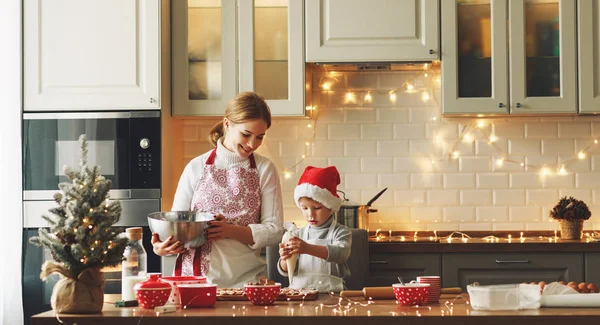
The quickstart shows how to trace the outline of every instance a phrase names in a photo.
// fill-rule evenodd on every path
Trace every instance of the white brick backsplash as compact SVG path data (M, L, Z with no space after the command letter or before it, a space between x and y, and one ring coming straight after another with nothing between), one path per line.
M592 204L592 189L561 189L558 196L562 197L567 196L567 197L571 196L576 198L576 199L584 201L587 204ZM559 197L556 198L556 199L548 203L547 205L551 206L555 205L558 201Z
M307 166L325 167L328 166L328 160L327 158L319 157L306 157L298 166L298 173L302 173Z
M420 158L404 157L398 157L394 159L394 172L410 172L417 173L428 172L432 172L434 168L429 159L421 157Z
M558 134L558 123L527 123L526 126L526 135L525 133L526 138L557 138Z
M510 207L509 211L510 215L510 222L537 222L541 221L541 207L537 206L528 206L524 207Z
M409 174L378 174L378 187L383 188L387 187L390 189L410 189L410 181Z
M591 159L591 165L592 171L596 172L600 172L600 156L596 155L594 155L590 157L587 159Z
M575 185L575 174L571 173L565 174L553 174L545 177L544 182L544 188L573 188Z
M432 167L433 171L437 172L446 173L455 173L459 172L459 160L457 159L445 159L447 160L440 161L436 161L434 160L434 164L433 162ZM431 158L435 159L436 157Z
M476 187L479 189L500 189L509 187L509 173L481 173L476 175L477 181Z
M328 165L332 166L336 166L336 167L340 173L359 173L361 168L361 158L357 157L334 157L328 159Z
M435 143L429 140L409 140L410 152L411 154L416 155L421 155L424 153L429 153L436 152L437 147Z
M432 231L455 231L459 229L461 224L457 223L439 223L435 222L433 223L427 224L427 228L423 230Z
M570 172L588 172L592 171L592 166L593 158L588 158L580 160L573 160L573 156L559 156L558 164L566 164L565 169Z
M349 98L346 91L328 91L325 97L327 97L327 101L330 102L328 106L337 107L343 106L346 109L350 107L356 107L362 105L362 97L357 97Z
M459 157L460 167L460 172L491 172L491 161L490 157L478 157L468 156L466 157Z
M345 110L345 123L373 123L376 121L376 117L377 113L375 108L361 107L363 108L349 108Z
M348 189L373 189L377 188L377 174L355 174L349 173L345 174L344 181L344 187Z
M426 131L425 124L394 124L394 139L403 139L420 140L426 138ZM427 141L430 142L432 141Z
M523 205L525 205L526 199L526 194L525 190L515 189L498 189L493 191L494 203L495 206Z
M592 133L591 137L596 138L600 137L600 122L592 122Z
M543 139L542 142L542 154L547 155L565 155L574 154L575 150L575 144L573 139Z
M396 224L395 226L395 230L400 231L427 231L430 224L424 223L423 224L419 223L414 224L412 223L405 223L401 224Z
M466 222L472 222L476 221L476 215L474 207L443 207L443 222L459 222L461 223Z
M437 189L442 188L442 174L435 174L411 174L411 189Z
M574 122L570 123L559 123L559 138L590 138L592 133L591 130L591 123L579 122Z
M510 177L510 188L542 188L542 177L537 173L511 173L509 179Z
M388 189L374 202L372 204L373 208L377 209L378 207L383 206L394 206L394 196L393 192ZM361 204L365 204L377 195L383 189L377 188L378 189L366 190L361 191Z
M367 157L376 156L377 151L377 147L375 142L367 141L346 141L344 144L344 156L361 157Z
M283 206L286 207L297 207L294 198L294 194L293 196L294 191L292 190L282 190L282 196Z
M444 189L460 189L475 188L475 174L450 173L448 173L443 175L443 183Z
M311 146L312 148L312 156L331 157L340 156L344 156L344 141L314 141ZM301 146L302 144L296 142L296 146Z
M269 140L292 140L298 138L298 126L294 125L282 124L278 123L272 125L267 132L267 136Z
M431 123L433 118L433 117L437 117L437 116L436 112L431 109L424 107L417 107L413 108L409 108L409 119L410 123L418 124L422 124Z
M508 152L508 140L504 139L498 139L492 144L489 143L489 139L476 139L475 142L475 154L479 156L496 156L499 154L504 154Z
M427 202L429 206L456 206L460 204L459 194L459 190L429 190L427 193Z
M520 232L524 230L525 228L525 224L523 223L495 223L494 222L492 231L515 231L515 233L511 235L513 236L511 237L515 238L519 237Z
M558 197L559 193L556 189L530 189L526 191L527 201L527 205L548 205L557 202Z
M422 190L394 190L394 202L396 206L412 206L410 207L418 206L422 206L426 204L426 191Z
M402 223L410 223L410 211L409 207L395 207L383 206L378 208L378 216L380 220L391 221Z
M279 144L279 151L281 156L290 156L301 157L302 155L306 155L307 152L309 148L302 142L290 140L288 141L280 141Z
M535 223L526 223L525 228L525 230L545 230L549 231L558 230L555 223L547 222L537 222Z
M583 150L585 150L584 154L587 156L595 151L594 148L595 144L593 139L575 139L575 151L577 154ZM591 151L590 149L589 147L591 147Z
M428 139L436 140L438 138L445 141L452 140L457 140L459 135L458 124L454 123L447 124L443 124L439 123L427 124L427 135Z
M509 139L509 149L508 153L511 155L539 155L541 152L541 144L540 140L522 139Z
M362 140L385 139L389 139L393 137L393 125L370 124L366 124L361 126L361 131L360 135Z
M475 154L475 144L474 142L470 142L460 141L456 146L456 151L458 151L461 157L462 156L474 156Z
M344 124L330 124L328 127L328 138L332 140L356 140L360 138L360 125Z
M592 196L593 200L590 202L585 202L588 203L588 206L592 204L596 205L600 205L600 190L596 189L593 189L592 192ZM600 221L600 218L599 219Z
M442 222L442 207L410 207L410 218L411 222L419 222L421 223L426 222Z
M556 166L558 159L556 156L526 156L525 159L526 166L525 167L527 171L538 172L540 167L546 167L550 168L553 173L555 171L551 168Z
M410 109L403 107L385 107L383 108L377 108L377 120L378 124L395 123L409 123L408 110Z
M393 170L393 158L389 157L365 157L361 159L361 171L364 173L391 173Z
M473 223L461 223L460 226L459 230L462 231L490 231L492 230L492 226L491 224Z
M377 141L377 155L380 156L390 157L407 156L409 153L409 140L396 140L394 141Z
M495 172L522 172L526 169L524 165L526 161L525 157L521 156L492 156L493 162L492 167ZM504 159L502 164L498 164L497 160L503 158Z
M505 222L509 221L508 216L508 207L476 207L476 211L477 221L480 222L490 223L493 222Z
M329 107L326 109L318 108L318 114L319 114L318 118L318 122L327 124L328 123L343 123L344 121L344 112L343 108L339 107L340 108L329 108Z
M373 74L348 74L346 77L346 84L347 88L356 89L372 89L378 87L379 79L377 75Z
M492 190L460 190L460 204L463 206L483 206L492 204Z
M591 189L598 188L598 187L600 183L600 173L576 173L576 188L587 189Z
M494 134L498 137L509 138L523 138L525 133L525 127L524 123L519 123L515 121L511 122L501 123L495 122L493 125L493 130Z

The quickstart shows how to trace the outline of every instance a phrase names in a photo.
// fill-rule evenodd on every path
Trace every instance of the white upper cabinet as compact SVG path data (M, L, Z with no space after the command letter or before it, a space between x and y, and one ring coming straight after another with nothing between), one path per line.
M587 114L596 114L600 113L600 26L600 0L579 0L578 5L578 18L579 52L579 87L580 113Z
M458 0L454 1L442 1L442 105L444 114L573 114L577 112L576 46L576 26L575 1L569 0Z
M386 61L431 61L439 58L439 0L430 0L305 0L306 24L306 62L363 62Z
M24 0L24 111L55 111L137 109L160 109L160 0L77 0Z
M271 109L273 116L303 116L305 112L304 97L305 89L304 64L303 11L302 0L177 0L172 2L173 116L222 116L228 101L240 92L253 91L264 97Z

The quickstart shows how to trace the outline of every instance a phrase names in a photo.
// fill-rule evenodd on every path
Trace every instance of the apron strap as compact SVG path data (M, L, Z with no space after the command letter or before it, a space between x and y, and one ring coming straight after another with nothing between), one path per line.
M178 255L176 259L175 267L174 272L174 276L181 276L182 268L182 258L183 258L182 254L178 254Z
M214 162L216 155L216 148L212 150L211 153L206 161L205 165L210 165L214 164Z
M250 168L255 169L256 169L256 164L255 159L253 153L249 156L250 164Z
M193 275L196 276L200 276L201 274L201 259L202 261L201 247L197 247L196 249L195 247L195 252L193 262ZM204 243L209 245L211 244L209 243Z

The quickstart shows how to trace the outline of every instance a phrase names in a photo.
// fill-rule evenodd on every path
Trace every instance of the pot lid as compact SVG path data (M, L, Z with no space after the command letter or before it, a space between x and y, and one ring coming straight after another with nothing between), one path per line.
M163 282L159 280L161 276L160 274L150 274L147 280L138 283L134 286L134 290L156 290L171 289L171 285L165 282Z

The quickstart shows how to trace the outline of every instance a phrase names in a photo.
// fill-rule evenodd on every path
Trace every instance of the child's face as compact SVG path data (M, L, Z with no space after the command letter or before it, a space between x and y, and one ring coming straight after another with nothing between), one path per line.
M309 225L314 226L320 226L327 222L332 213L331 209L327 208L322 204L312 199L305 197L301 197L298 202L301 209L303 215L306 219Z

